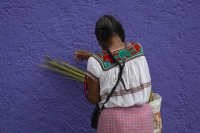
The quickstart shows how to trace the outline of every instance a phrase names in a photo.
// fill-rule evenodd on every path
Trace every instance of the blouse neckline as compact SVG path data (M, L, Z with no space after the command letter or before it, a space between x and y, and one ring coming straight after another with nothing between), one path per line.
M111 53L124 49L124 47L120 48L110 51ZM129 43L125 44L128 46L125 47L127 47L131 44Z

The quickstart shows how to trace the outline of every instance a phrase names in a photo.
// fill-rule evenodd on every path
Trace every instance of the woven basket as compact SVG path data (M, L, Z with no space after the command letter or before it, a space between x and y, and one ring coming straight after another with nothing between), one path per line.
M149 103L152 109L154 115L158 113L160 113L161 104L162 98L159 94L155 93L152 94L153 98L153 101ZM154 120L154 133L161 133L162 128L160 129L156 127L156 124ZM162 123L161 124L162 126Z

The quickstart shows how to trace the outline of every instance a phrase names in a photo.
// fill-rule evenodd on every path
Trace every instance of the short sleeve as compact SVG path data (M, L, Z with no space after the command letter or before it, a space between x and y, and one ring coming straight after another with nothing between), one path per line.
M86 75L93 79L93 80L98 81L100 76L102 72L102 71L101 67L99 63L95 58L91 57L88 59L87 70Z

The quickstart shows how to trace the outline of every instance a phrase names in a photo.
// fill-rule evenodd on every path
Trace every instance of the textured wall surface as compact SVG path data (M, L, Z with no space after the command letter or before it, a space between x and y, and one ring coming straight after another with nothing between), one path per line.
M54 0L46 2L39 0L1 0L0 3L0 133L95 133L94 129L90 128L90 118L92 110L94 106L88 103L83 94L83 84L67 80L65 76L46 70L37 65L42 62L46 54L55 58L59 58L84 70L86 69L86 62L78 63L74 61L73 52L78 49L87 49L93 52L98 52L100 49L97 44L94 32L95 23L99 17L105 14L110 14L115 16L123 24L126 35L126 41L138 41L143 47L150 68L153 86L153 90L161 95L163 99L161 112L163 121L163 133L200 133L200 127L200 48L200 1L184 0L161 0L153 1L149 0L145 1L141 0L117 0L113 1L105 0L100 1L88 0Z

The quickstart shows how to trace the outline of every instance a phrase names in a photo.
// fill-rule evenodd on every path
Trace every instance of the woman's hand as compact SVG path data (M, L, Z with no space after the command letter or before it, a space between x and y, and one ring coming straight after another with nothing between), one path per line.
M84 60L88 60L90 56L91 57L93 54L93 53L83 50L78 50L74 52L76 62L77 61L78 62L82 62Z

